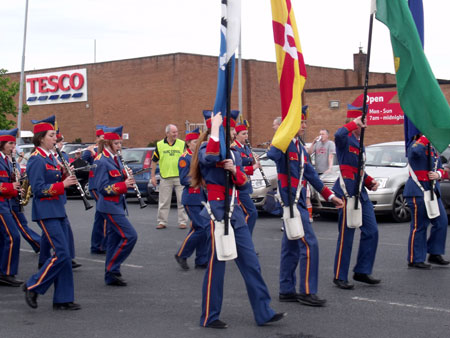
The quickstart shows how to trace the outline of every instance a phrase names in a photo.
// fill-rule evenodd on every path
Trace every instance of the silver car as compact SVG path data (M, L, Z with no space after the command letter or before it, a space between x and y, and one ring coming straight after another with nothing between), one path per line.
M275 162L268 158L266 154L262 154L259 158L264 173L271 186L267 187L259 169L257 169L251 177L251 181L253 189L251 196L256 208L261 211L264 210L264 206L266 203L267 193L273 191L274 193L277 189L277 173L276 166Z
M366 165L365 169L368 174L379 182L379 188L375 191L369 191L369 197L373 204L374 208L376 214L390 214L396 222L406 222L410 220L411 214L403 195L403 191L406 181L409 176L407 165L407 159L405 155L405 145L402 140L397 142L390 142L371 145L366 147ZM315 212L328 211L336 210L332 204L326 201L316 192L314 191L312 201ZM331 189L339 175L339 165L335 165L330 173L321 175L321 180Z

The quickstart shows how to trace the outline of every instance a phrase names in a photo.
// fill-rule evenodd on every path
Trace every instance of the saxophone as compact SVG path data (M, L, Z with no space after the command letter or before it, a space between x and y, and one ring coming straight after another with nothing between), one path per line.
M29 202L30 199L32 195L31 185L30 184L27 175L25 174L24 176L20 178L21 188L24 192L25 192L23 196L22 195L21 205L26 206Z

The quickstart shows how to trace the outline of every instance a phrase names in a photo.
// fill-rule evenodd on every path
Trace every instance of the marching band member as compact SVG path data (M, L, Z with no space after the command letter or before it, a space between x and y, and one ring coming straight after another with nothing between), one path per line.
M91 238L91 248L90 250L92 254L106 254L106 219L103 218L101 213L96 210L95 214L94 221ZM93 164L98 152L98 145L100 141L104 139L104 133L103 128L107 126L101 125L96 125L96 138L95 145L90 145L82 154L82 159L87 162L91 166ZM90 195L94 198L97 204L98 199L98 195L94 180L95 174L95 168L91 168L89 175L89 179L88 183Z
M450 262L441 257L445 252L446 238L448 221L446 212L441 199L439 179L448 175L442 168L439 156L434 148L426 137L419 134L409 146L407 150L407 154L410 171L410 175L406 183L403 194L411 211L411 218L410 233L408 243L408 266L413 268L422 269L431 269L431 265L424 262L428 251L428 262L433 264L442 265L448 265ZM428 193L433 189L434 197L437 201L439 213L436 217L430 218L427 213L424 200L424 193ZM427 241L427 228L430 223L433 224Z
M19 280L15 277L18 271L20 243L20 235L11 211L11 199L16 197L20 188L20 184L16 180L12 180L13 173L11 164L8 157L12 152L15 146L16 136L18 128L11 130L0 130L0 222L0 285L4 285L16 287L20 286L24 282Z
M284 153L272 145L266 155L276 162L278 177L278 186L282 201L285 206L289 206L289 194L291 194L293 202L297 193L297 189L301 189L300 197L296 206L300 213L305 236L296 240L288 240L285 230L283 234L280 267L280 286L279 301L284 302L299 302L305 305L321 307L325 305L326 300L318 297L318 276L319 254L318 242L310 222L306 202L306 180L323 196L325 200L333 202L339 209L344 204L339 198L335 197L331 190L324 186L313 166L309 163L307 151L299 139L293 139ZM301 125L297 136L303 136L306 130L307 106L302 108L302 118ZM296 292L296 269L300 264L300 284L299 293ZM291 178L291 187L288 187L288 169L287 164L288 162ZM303 180L299 182L300 178L302 157L303 157Z
M336 193L336 195L344 199L344 208L339 210L338 227L339 231L334 266L334 277L333 282L338 288L351 290L355 286L348 282L348 273L350 262L355 228L349 228L347 225L346 207L350 197L355 196L356 179L358 168L361 129L366 127L361 116L341 127L335 134L336 154L339 164L343 182L346 192L341 187L341 182L339 177L333 188ZM360 242L356 266L355 264L353 280L369 284L378 284L382 281L371 276L375 259L378 240L378 228L372 203L369 198L366 190L363 186L360 192L359 202L362 213L362 224L359 229L361 230ZM364 172L362 178L365 187L373 191L377 190L379 183Z
M128 213L125 196L128 189L134 186L135 181L130 172L126 173L121 162L118 158L117 153L122 149L122 126L114 128L104 128L104 139L99 142L98 153L99 153L94 162L97 166L95 172L95 179L98 196L99 198L96 205L96 209L106 221L107 229L106 261L105 264L105 281L107 285L126 286L127 282L122 277L120 270L120 266L130 254L137 240L137 234L134 228L126 216Z
M235 141L233 145L241 155L243 168L246 175L249 176L253 175L254 170L260 167L260 163L254 158L250 149L246 143L248 139L248 129L245 123L236 126L235 131L236 132ZM253 192L251 180L249 179L246 184L239 188L239 199L242 208L246 216L246 222L249 228L251 235L255 226L258 215L257 210L250 196Z
M198 128L186 134L185 141L187 148L186 152L181 156L178 163L180 182L184 187L182 195L182 202L188 215L191 220L191 228L180 248L175 256L176 260L183 270L188 270L187 257L188 259L196 249L195 268L206 268L208 262L206 241L207 243L207 235L206 231L209 226L209 221L200 215L203 208L202 202L206 202L206 194L202 187L195 188L190 186L191 180L189 176L190 167L193 153L196 148L198 138L200 133Z
M66 176L67 173L62 174L60 167L52 154L56 142L55 115L40 121L32 120L34 137L33 142L36 148L28 161L26 171L34 194L32 208L32 220L38 223L53 249L53 253L36 274L32 275L24 285L25 299L28 305L33 308L38 307L37 299L39 294L44 294L54 283L53 309L58 310L77 310L82 307L74 301L74 286L71 261L69 231L63 196L66 187L76 184L76 176Z
M28 226L28 222L25 215L21 210L20 202L18 196L11 199L11 213L23 238L27 241L32 248L35 253L40 253L40 248L41 236L33 230ZM20 176L20 167L18 167L15 174L13 181L16 181ZM14 158L15 154L15 150L14 149L12 155L11 153L11 158ZM26 191L22 191L23 195L27 193ZM26 196L22 195L22 199Z
M222 117L220 113L211 116L212 112L204 111L205 118L207 125L211 130L211 135L208 141L204 142L208 136L208 132L203 133L199 140L191 165L191 178L193 187L203 186L202 181L206 184L211 211L217 220L223 220L225 208L224 202L225 196L225 170L229 171L234 185L241 186L246 183L247 177L240 169L241 161L239 153L233 150L235 160L229 159L221 161L219 153L219 129L222 122ZM251 236L245 221L243 212L239 205L235 204L232 216L230 218L230 223L234 230L237 252L237 257L235 261L244 279L257 325L262 325L280 320L287 314L283 313L276 313L271 309L269 292L261 274L261 268L255 252ZM204 278L202 304L201 326L219 329L225 329L228 325L219 319L222 304L225 267L225 261L219 261L215 252L214 222L210 220L209 263ZM209 219L210 217L204 208L201 214ZM235 122L230 120L230 124Z
M39 256L38 266L40 269L51 255L50 250L51 250L51 246L45 234L43 234L41 240L41 250ZM75 248L73 232L69 220L67 216L64 220L68 223L67 225L69 240L69 249L72 260L72 268L75 269L82 266L82 264L78 263L74 260L75 256ZM69 164L69 158L66 152L62 151L64 138L58 128L56 136L57 137L55 146L60 150L62 155L64 156L64 160ZM60 168L63 168L62 161L63 163L63 159L59 158L58 154L52 148L52 154ZM64 195L60 197L62 198L65 205L67 202L67 196L65 191Z

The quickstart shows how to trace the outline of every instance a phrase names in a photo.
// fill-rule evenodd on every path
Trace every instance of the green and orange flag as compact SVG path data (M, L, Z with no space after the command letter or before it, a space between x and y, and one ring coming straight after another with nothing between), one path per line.
M301 124L302 102L301 96L307 76L293 9L290 0L271 0L274 38L276 52L278 80L280 88L281 105L282 115L282 121L273 138L272 143L275 147L285 152L289 144L298 132Z

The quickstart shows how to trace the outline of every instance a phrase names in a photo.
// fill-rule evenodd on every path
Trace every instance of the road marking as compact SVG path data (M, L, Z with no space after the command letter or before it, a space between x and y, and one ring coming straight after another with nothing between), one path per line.
M428 306L424 306L412 304L408 304L396 302L392 302L379 300L360 297L352 297L353 300L368 302L377 303L382 303L394 306L424 310L426 310L440 312L450 313L450 309L439 308Z
M77 255L76 259L79 260L93 262L98 263L105 264L105 261L103 260L94 259L79 257ZM131 264L124 263L120 265L123 266L129 267L133 268L143 268L143 266ZM25 249L20 249L20 251L31 253L34 253L34 251Z

